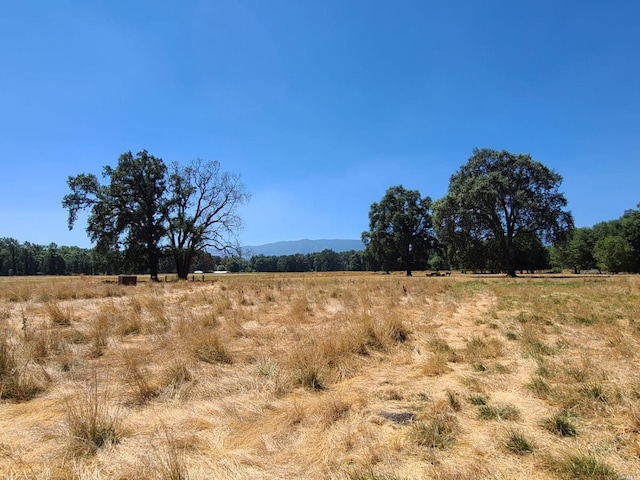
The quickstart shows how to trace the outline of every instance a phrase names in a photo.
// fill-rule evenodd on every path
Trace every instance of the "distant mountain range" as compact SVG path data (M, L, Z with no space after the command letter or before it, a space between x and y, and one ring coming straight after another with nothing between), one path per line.
M326 249L332 250L336 252L341 252L353 250L364 250L364 244L359 240L337 239L330 239L314 240L305 239L293 241L284 241L255 246L242 246L243 257L249 257L259 255L271 256L290 255L299 253L304 254L319 252Z

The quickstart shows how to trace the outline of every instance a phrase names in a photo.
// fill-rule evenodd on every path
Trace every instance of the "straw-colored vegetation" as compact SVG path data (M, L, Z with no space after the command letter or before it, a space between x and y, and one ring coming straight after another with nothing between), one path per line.
M640 478L640 278L633 276L511 279L465 275L437 278L366 274L213 276L204 282L144 283L127 288L96 278L0 278L0 477L34 479L250 479L489 479Z

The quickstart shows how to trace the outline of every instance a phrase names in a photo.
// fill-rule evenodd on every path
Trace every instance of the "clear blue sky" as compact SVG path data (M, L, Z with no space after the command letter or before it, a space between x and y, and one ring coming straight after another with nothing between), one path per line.
M392 185L401 184L436 199L446 194L449 178L469 157L476 146L528 153L564 176L563 189L578 227L616 218L640 201L640 1L519 1L229 0L139 1L27 0L2 3L0 20L0 236L44 244L89 246L83 218L70 233L60 199L68 192L66 177L83 172L99 174L104 164L114 165L122 152L145 149L166 161L219 160L224 169L240 173L253 199L242 211L245 225L239 240L250 245L305 238L358 238L368 227L368 208Z

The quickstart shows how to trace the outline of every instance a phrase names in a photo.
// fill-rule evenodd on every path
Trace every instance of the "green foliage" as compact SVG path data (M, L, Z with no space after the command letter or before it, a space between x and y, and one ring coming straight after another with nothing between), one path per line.
M629 243L621 236L608 236L597 241L594 247L594 256L597 261L598 267L604 270L615 273L623 271L628 271L632 270L633 254L633 249Z
M567 241L558 247L555 252L554 265L565 266L573 269L576 274L582 270L595 269L597 266L594 256L595 235L592 228L578 228L571 231Z
M560 239L573 225L572 217L564 208L567 204L565 197L558 191L563 177L526 155L486 149L475 149L471 158L451 177L448 194L434 205L434 223L440 241L446 244L459 265L470 270L500 269L514 276L517 269L524 269L540 263L541 241L551 242Z
M384 270L389 271L396 268L401 268L406 270L409 277L413 268L425 264L429 253L435 247L435 236L432 229L431 208L431 199L427 197L421 198L419 191L406 189L400 185L388 189L380 202L371 204L369 215L369 231L362 234L362 238L368 252L379 262Z
M0 238L0 275L33 275L40 274L55 275L78 274L93 274L99 263L91 250L77 247L58 246L54 243L47 245L38 245L27 242L21 243L17 240L12 238Z
M96 249L102 253L118 252L124 249L126 262L130 270L136 270L143 266L147 268L153 279L157 278L159 261L162 255L161 241L166 233L168 208L164 194L166 187L166 166L162 160L151 155L144 149L134 157L129 150L120 156L116 167L104 166L103 176L109 178L108 185L101 185L94 174L83 174L69 177L68 184L72 192L65 196L62 203L69 213L68 223L71 230L76 220L78 212L90 208L90 213L87 223L87 232L91 241L96 242Z

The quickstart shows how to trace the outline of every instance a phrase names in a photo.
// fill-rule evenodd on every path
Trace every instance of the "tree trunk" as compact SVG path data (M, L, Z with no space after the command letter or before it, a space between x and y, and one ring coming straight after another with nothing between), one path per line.
M409 269L407 269L406 272L406 276L412 276L412 271Z
M508 230L507 235L505 253L506 259L505 259L507 275L509 277L515 278L517 276L516 272L515 261L515 254L513 246L513 240L509 231Z
M187 280L192 261L192 256L188 253L178 253L174 255L176 267L176 270L178 275L178 279Z
M156 258L152 263L150 267L150 276L152 281L157 282L158 280L158 270L159 270L158 266L159 262Z

